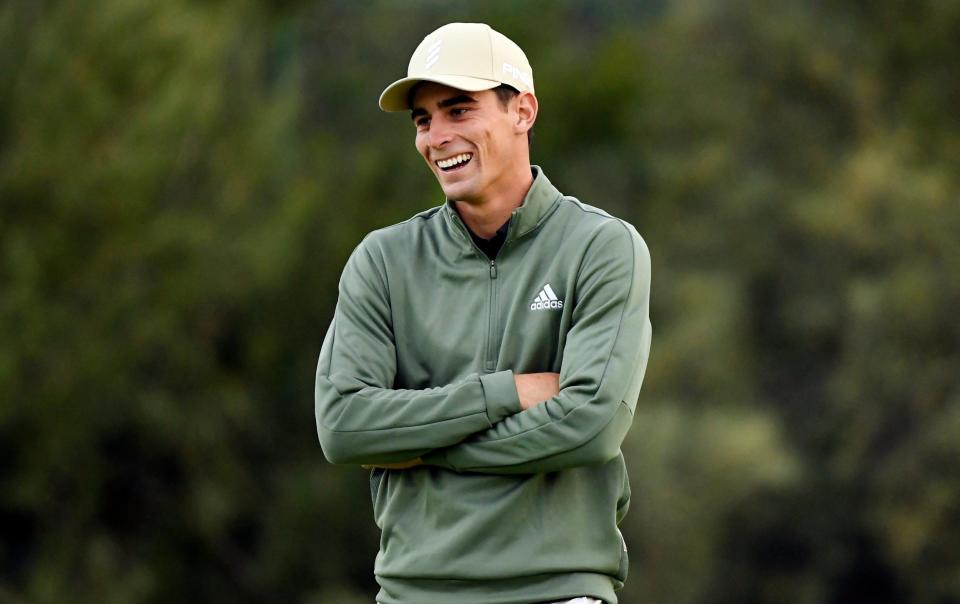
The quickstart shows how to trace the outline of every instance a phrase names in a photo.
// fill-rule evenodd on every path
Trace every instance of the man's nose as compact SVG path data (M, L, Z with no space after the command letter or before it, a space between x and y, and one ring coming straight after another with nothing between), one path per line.
M449 123L441 119L432 119L429 131L429 143L431 147L439 148L448 143L452 140L453 133Z

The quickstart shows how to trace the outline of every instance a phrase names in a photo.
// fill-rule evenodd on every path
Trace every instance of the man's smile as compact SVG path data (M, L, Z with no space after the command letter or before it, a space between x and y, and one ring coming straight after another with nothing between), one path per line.
M442 171L447 172L458 170L467 165L473 157L473 153L463 153L444 159L436 160L435 163Z

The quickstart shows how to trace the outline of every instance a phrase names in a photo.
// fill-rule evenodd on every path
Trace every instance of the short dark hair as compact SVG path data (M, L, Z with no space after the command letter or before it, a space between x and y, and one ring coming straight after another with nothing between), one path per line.
M511 86L506 84L501 84L492 90L497 94L498 99L503 107L505 108L511 99L515 98L519 94L518 90Z
M508 103L514 98L519 95L519 91L510 85L502 84L493 89L503 109L506 110ZM533 128L527 131L528 142L528 146L532 146Z

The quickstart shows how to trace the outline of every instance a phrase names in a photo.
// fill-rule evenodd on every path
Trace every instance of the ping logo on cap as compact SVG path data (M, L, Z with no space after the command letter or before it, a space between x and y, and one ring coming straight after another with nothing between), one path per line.
M428 52L426 58L425 69L429 70L440 58L440 52L443 41L442 39L438 39L428 48Z
M528 73L509 63L504 62L502 68L503 73L511 76L515 79L520 81L532 88L533 84L532 76Z

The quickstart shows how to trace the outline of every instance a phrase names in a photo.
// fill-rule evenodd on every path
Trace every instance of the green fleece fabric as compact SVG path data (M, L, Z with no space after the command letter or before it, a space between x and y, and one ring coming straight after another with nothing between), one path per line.
M647 364L651 339L649 315L650 261L646 244L631 225L557 191L536 166L534 181L521 207L514 211L505 241L495 262L482 255L450 202L368 235L352 254L341 277L336 314L322 346L316 378L315 411L321 447L331 463L377 465L422 458L424 465L405 470L372 469L370 479L375 521L383 532L375 570L382 604L523 604L589 595L613 604L627 574L627 551L617 527L629 504L629 485L620 446L630 425ZM560 373L560 394L531 409L521 410L513 374L546 371Z

